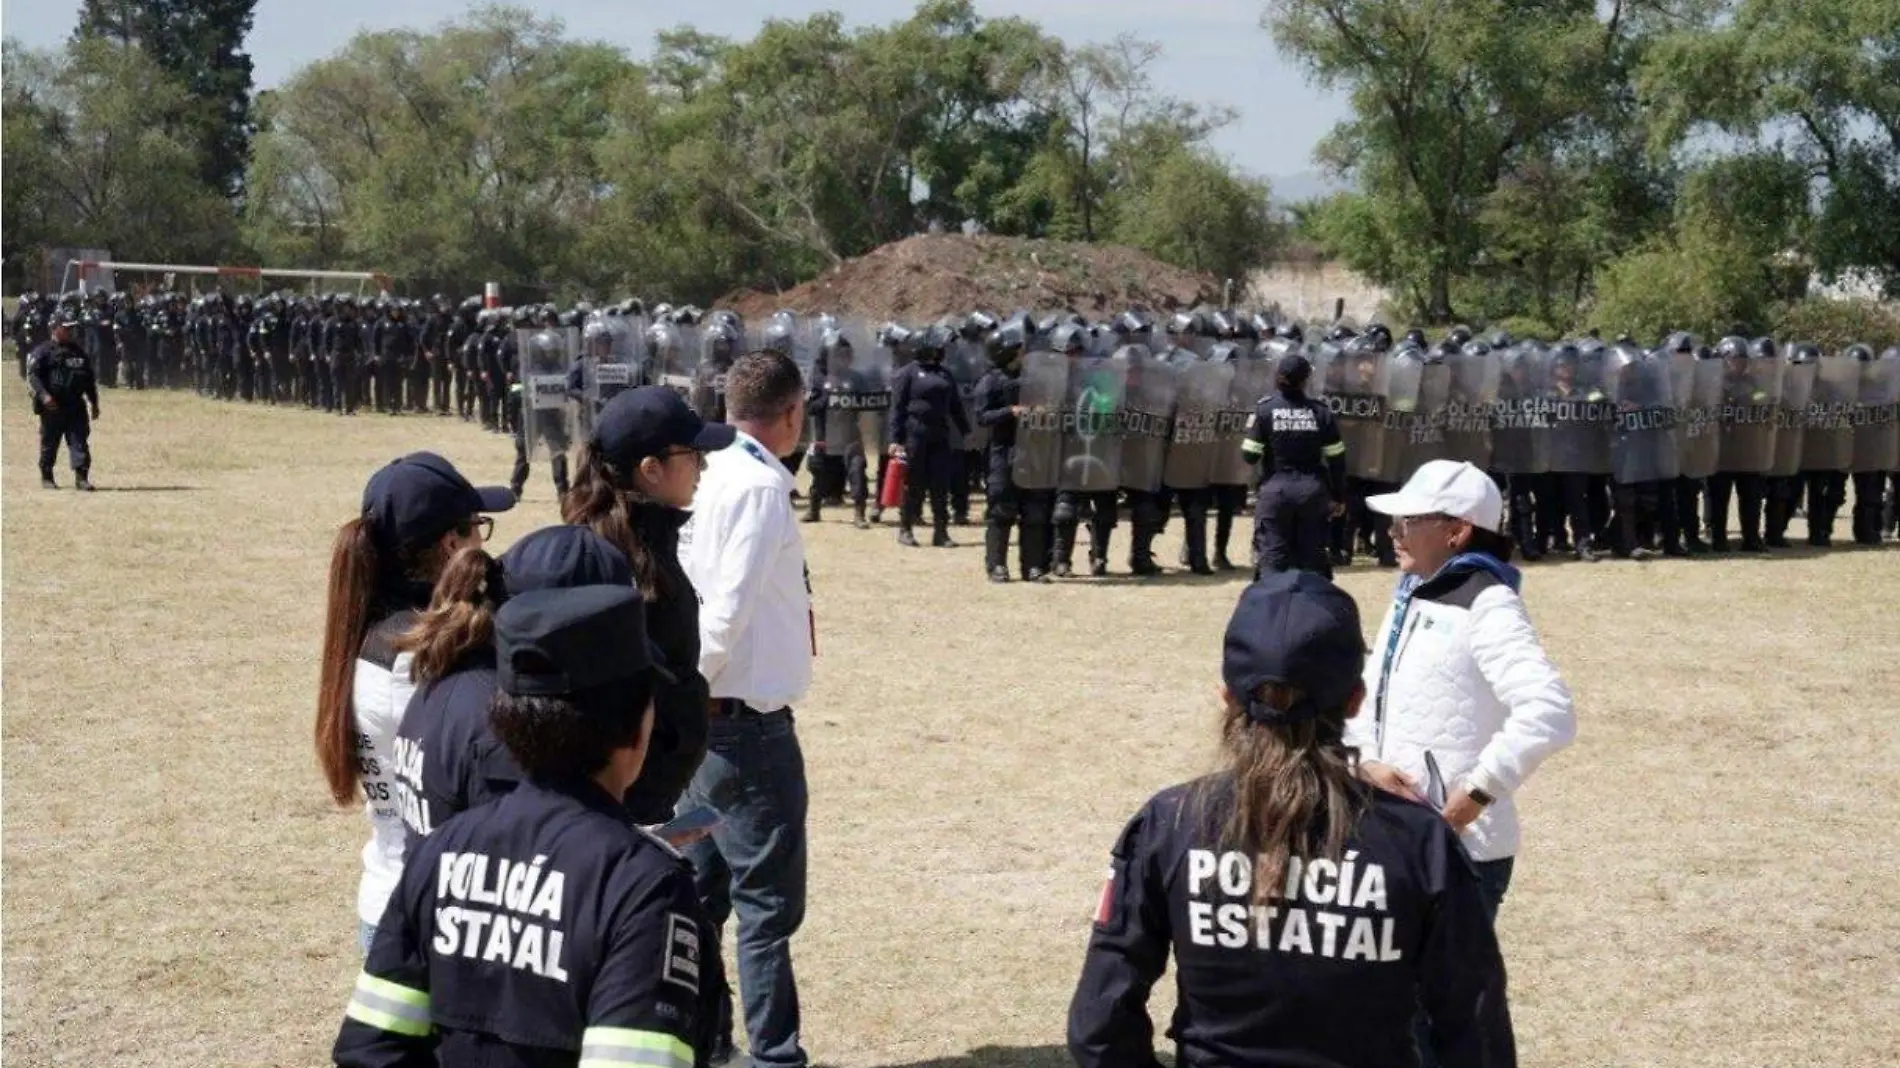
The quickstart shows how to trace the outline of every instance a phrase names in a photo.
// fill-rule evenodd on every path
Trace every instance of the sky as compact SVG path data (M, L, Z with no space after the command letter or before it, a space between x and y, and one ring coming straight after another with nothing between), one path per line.
M1160 43L1165 51L1152 70L1155 84L1164 93L1199 103L1231 105L1239 119L1214 137L1213 147L1247 172L1263 177L1300 176L1297 184L1311 183L1311 151L1320 138L1348 112L1345 98L1309 86L1298 70L1278 56L1268 32L1258 26L1263 0L975 0L984 17L1022 16L1071 44L1105 42L1126 31ZM914 0L728 0L703 6L635 0L542 0L524 5L565 22L569 36L615 43L637 58L648 55L655 32L686 21L707 32L741 39L750 37L767 17L798 19L819 11L839 11L851 25L899 22L915 8ZM464 12L469 4L444 0L259 0L249 44L258 89L275 87L308 62L335 52L359 31L400 28L429 29ZM78 0L4 0L4 33L34 48L59 47L77 23Z

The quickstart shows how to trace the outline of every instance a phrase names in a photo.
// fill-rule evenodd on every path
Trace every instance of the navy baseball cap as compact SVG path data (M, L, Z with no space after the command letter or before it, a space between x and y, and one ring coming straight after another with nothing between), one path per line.
M1292 571L1272 573L1250 585L1242 594L1227 629L1224 642L1223 681L1233 697L1246 702L1248 718L1264 724L1291 724L1317 717L1322 710L1340 708L1360 684L1366 654L1355 600L1332 582L1313 572ZM1295 687L1306 695L1290 710L1273 709L1255 700L1255 692L1266 682Z
M565 696L630 680L650 671L670 684L677 680L662 665L648 638L644 600L634 587L618 585L593 585L561 589L533 590L510 598L496 613L494 623L497 658L497 683L500 691L519 696Z
M1282 359L1277 368L1277 373L1291 382L1302 382L1308 379L1312 370L1312 364L1304 354L1296 353Z
M431 452L416 452L390 462L371 476L363 493L362 512L379 544L388 549L431 543L475 514L508 511L515 503L514 493L505 487L474 487L449 461Z
M631 566L621 550L589 528L575 525L556 525L535 531L514 543L499 559L507 592L512 596L531 591L601 585L632 587L634 582Z
M676 391L662 386L644 386L618 394L607 403L596 418L592 440L609 464L628 472L644 458L662 456L668 449L689 448L706 453L726 448L736 440L736 430L728 424L707 422L691 409Z

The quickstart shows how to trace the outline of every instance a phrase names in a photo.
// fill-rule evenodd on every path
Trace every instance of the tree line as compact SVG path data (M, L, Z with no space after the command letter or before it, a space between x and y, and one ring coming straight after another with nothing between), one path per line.
M516 7L484 6L432 30L365 32L272 90L253 94L243 44L255 0L84 0L78 32L60 51L5 48L5 266L15 286L39 245L110 247L118 257L381 269L416 289L467 291L486 278L549 297L626 294L704 303L736 288L783 289L890 240L972 219L993 233L1128 244L1185 267L1238 278L1298 241L1390 289L1401 321L1497 323L1547 335L1592 325L1646 336L1681 326L1712 334L1795 323L1821 334L1886 314L1866 303L1818 308L1803 299L1810 278L1862 280L1900 297L1900 5L1888 0L1266 0L1261 20L1283 59L1350 98L1351 114L1321 143L1317 159L1351 190L1274 215L1267 187L1210 149L1234 111L1169 97L1149 77L1159 47L1127 35L1107 44L1067 45L1024 18L982 18L968 0L926 0L904 21L852 29L834 14L767 22L747 41L681 27L658 34L647 56L574 36L559 22Z

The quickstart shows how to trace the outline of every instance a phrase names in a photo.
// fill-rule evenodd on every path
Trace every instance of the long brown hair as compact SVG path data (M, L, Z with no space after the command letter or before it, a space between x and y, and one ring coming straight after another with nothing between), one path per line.
M341 806L353 800L360 774L356 754L356 726L353 705L354 673L362 643L375 618L378 594L383 584L408 579L428 581L442 568L441 542L401 550L391 559L377 547L368 520L360 516L342 524L334 541L329 572L325 628L320 654L320 679L314 733L318 761L333 799Z
M582 449L576 466L577 472L562 505L563 522L588 527L626 555L642 597L652 600L675 594L651 547L641 535L634 514L636 506L661 507L657 502L638 489L631 471L623 472L608 461L594 442L588 442Z
M1222 831L1223 847L1241 850L1255 858L1254 901L1263 904L1279 893L1292 858L1323 855L1337 862L1358 819L1369 803L1368 789L1358 778L1351 756L1343 744L1345 709L1322 710L1319 716L1288 724L1262 724L1247 716L1246 695L1231 695L1222 724L1222 748L1228 759L1234 797ZM1299 689L1269 682L1251 697L1274 709L1290 709L1306 697Z
M437 579L429 607L419 615L414 626L394 641L395 650L412 653L411 670L417 686L442 678L466 653L489 644L493 638L493 618L505 594L501 565L498 560L479 547L467 547L454 554Z

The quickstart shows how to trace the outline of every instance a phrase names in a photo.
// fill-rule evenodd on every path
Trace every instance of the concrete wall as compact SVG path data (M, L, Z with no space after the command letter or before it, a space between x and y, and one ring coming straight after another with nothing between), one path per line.
M1345 298L1345 315L1361 324L1381 316L1381 305L1390 301L1390 294L1335 263L1324 261L1288 261L1254 273L1248 280L1249 302L1262 308L1278 303L1284 313L1296 319L1331 322L1335 300Z

